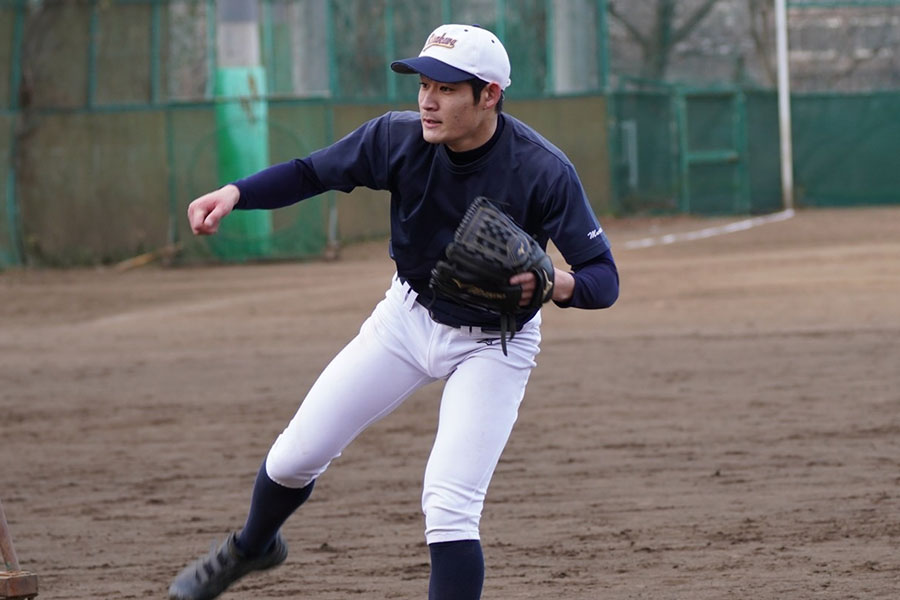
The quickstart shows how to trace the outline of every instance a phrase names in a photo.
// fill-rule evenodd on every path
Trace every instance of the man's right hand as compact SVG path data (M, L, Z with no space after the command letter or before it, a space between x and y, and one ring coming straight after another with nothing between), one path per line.
M188 208L188 220L193 233L197 235L210 235L216 233L222 219L232 211L240 197L240 190L231 183L221 188L200 197L191 202Z

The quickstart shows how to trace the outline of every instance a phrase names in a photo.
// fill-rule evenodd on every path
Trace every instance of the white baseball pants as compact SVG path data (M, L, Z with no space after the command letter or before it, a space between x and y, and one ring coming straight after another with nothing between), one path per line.
M425 472L422 499L427 543L479 539L479 522L488 485L514 425L540 343L540 312L508 341L508 357L502 354L498 332L483 332L478 328L455 328L434 322L425 308L416 301L416 292L394 276L391 286L357 335L324 369L290 422L274 443L265 462L268 476L281 485L298 489L315 480L357 435L370 425L389 414L417 389L438 379L446 379L440 406L438 429Z

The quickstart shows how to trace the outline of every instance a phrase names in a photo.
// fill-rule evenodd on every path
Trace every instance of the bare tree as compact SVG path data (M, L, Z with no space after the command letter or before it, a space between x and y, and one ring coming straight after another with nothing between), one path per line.
M611 18L618 22L641 49L642 65L641 76L649 79L664 80L675 45L687 38L712 10L719 0L705 0L681 19L678 14L678 4L685 5L675 0L656 0L652 8L653 15L648 26L630 15L624 6L633 6L637 3L621 0L617 2L609 1L608 12ZM641 4L646 6L649 2Z
M853 91L890 88L898 81L896 61L900 54L897 50L899 37L896 26L900 21L900 6L847 7L796 9L789 14L792 86L796 91L839 90ZM761 64L765 84L774 86L776 82L774 13L772 0L746 0L746 9L749 16L748 31L756 58L754 64Z
M864 10L857 14L851 13L845 16L846 25L842 29L843 37L842 44L838 45L841 57L835 64L826 87L828 89L848 89L852 90L877 88L879 84L883 85L888 81L897 79L896 70L890 59L897 54L898 35L895 27L891 25L888 12L867 15Z
M748 29L758 61L762 66L765 77L765 83L774 86L777 80L775 52L774 3L770 0L747 0L747 12L749 16Z

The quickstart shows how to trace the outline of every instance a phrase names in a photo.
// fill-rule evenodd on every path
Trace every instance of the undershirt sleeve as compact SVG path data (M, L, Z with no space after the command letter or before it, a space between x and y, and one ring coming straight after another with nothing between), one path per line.
M241 193L236 209L275 209L287 206L330 190L349 192L358 187L367 187L373 189L386 189L387 158L389 154L390 135L389 128L391 112L381 117L368 121L333 144L314 152L302 159L298 158L266 168L253 175L234 182Z
M307 159L293 159L293 160L272 166L246 178L234 182L240 191L240 199L235 208L244 210L255 209L275 209L287 206L327 191L320 181Z
M564 308L600 309L611 307L618 297L619 291L619 278L617 269L610 250L606 250L605 252L592 259L578 265L573 266L573 276L575 280L575 285L572 297L566 302L553 302L558 306Z

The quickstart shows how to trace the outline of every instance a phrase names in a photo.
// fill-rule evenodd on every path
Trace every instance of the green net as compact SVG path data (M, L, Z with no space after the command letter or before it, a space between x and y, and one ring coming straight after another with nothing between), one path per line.
M571 157L597 212L624 214L759 214L782 207L773 7L771 0L444 0L259 0L259 63L268 92L253 99L240 90L216 90L218 17L215 0L0 1L0 267L19 264L63 265L112 262L177 243L181 260L253 260L261 258L302 258L321 254L328 244L388 235L388 195L364 190L311 199L261 217L249 230L228 233L212 243L191 236L184 217L189 200L259 166L306 155L389 109L415 109L417 80L390 72L390 60L417 54L428 34L441 22L477 23L494 30L506 45L512 64L512 86L507 90L505 111L530 123ZM900 2L885 0L796 0L788 2L795 195L797 206L846 206L900 202L900 170L895 167L900 101ZM254 104L266 107L266 116L252 127L235 125L231 143L223 135L223 113ZM252 145L258 159L226 174L222 157Z
M18 230L17 206L12 195L14 187L10 178L14 176L14 170L4 167L11 162L10 148L0 143L0 185L0 197L3 201L0 205L0 268L18 264L21 260L18 241L13 237ZM8 134L12 128L12 119L7 116L0 116L0 135Z
M845 206L849 204L880 204L900 202L900 118L900 92L849 96L837 95L805 95L794 99L793 113L795 176L800 185L799 201L804 205L821 206Z

